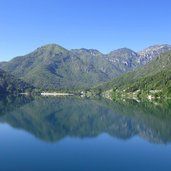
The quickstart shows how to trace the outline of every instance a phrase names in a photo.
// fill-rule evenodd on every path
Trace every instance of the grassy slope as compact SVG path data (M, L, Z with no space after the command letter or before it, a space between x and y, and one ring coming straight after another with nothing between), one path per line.
M112 81L101 85L95 88L99 89L108 90L113 88L114 89L125 90L123 91L129 92L133 92L140 89L141 90L145 91L156 90L162 90L162 93L166 95L167 97L171 92L171 52L162 55L153 61L143 67L122 76Z

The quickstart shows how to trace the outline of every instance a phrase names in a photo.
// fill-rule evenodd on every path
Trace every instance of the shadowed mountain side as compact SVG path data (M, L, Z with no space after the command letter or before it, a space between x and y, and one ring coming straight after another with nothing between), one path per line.
M23 129L31 133L35 136L45 141L55 142L68 136L81 138L98 136L100 134L105 132L109 134L114 137L122 139L128 139L134 136L139 136L145 139L155 143L167 143L171 142L171 127L170 123L171 119L171 115L168 114L171 113L171 109L166 105L159 106L155 106L149 103L142 103L138 104L133 101L129 102L113 102L102 100L95 100L75 98L38 98L30 103L17 108L3 116L0 117L0 122L5 122L16 128Z
M0 94L1 96L7 94L5 95L10 94L17 94L25 92L29 92L33 90L34 88L34 87L27 83L19 79L18 79L12 75L0 69Z

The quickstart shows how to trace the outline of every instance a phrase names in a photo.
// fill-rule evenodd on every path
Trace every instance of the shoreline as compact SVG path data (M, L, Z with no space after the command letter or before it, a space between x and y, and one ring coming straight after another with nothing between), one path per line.
M51 93L47 92L43 92L42 94L41 92L41 96L73 96L75 94L65 93L57 93L55 92Z

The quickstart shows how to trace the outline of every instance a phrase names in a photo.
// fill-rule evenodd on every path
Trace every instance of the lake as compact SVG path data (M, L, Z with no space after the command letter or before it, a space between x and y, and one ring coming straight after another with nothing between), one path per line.
M42 97L22 97L6 97L0 99L0 171L80 171L166 171L171 170L171 102L155 103L143 102L139 103L135 101L118 101L114 102L103 99L90 99L75 97Z

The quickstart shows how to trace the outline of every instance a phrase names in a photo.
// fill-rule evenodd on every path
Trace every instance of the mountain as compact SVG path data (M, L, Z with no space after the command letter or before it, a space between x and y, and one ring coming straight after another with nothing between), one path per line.
M115 65L123 72L127 72L138 67L139 65L140 67L140 58L138 54L130 49L126 48L120 48L122 49L118 49L111 52L106 56L106 59L114 65Z
M10 61L6 63L1 64L1 68L13 74L17 77L22 79L27 82L37 87L45 88L49 89L76 88L82 88L89 87L97 83L107 81L119 75L120 73L115 66L114 66L106 60L104 59L102 54L98 53L92 54L92 51L83 49L79 50L72 50L70 51L58 45L54 44L50 44L39 48L27 55L21 57L17 57Z
M151 46L139 52L135 52L130 49L126 48L123 48L115 50L109 53L106 57L108 60L109 61L115 65L117 65L123 72L127 72L136 68L140 66L144 65L148 63L154 59L162 54L163 54L171 50L171 45L163 44L159 45L157 45Z
M143 56L145 53L137 53L127 48L124 48L113 51L108 54L103 54L97 50L93 49L84 49L86 48L68 50L58 45L54 44L50 44L41 47L30 53L24 56L20 56L15 58L8 62L0 63L0 68L33 85L33 86L45 89L76 89L89 88L97 84L107 82L125 73L133 70L143 65L147 59L147 62L161 53L168 50L169 45L159 45L161 46L155 49L156 53L151 53L154 55L150 58L146 58L147 55Z
M171 50L171 45L163 44L159 45L157 45L151 46L143 50L138 53L140 56L140 61L143 65L146 64L156 57L161 55L162 54L167 52Z
M134 93L134 94L138 93L140 96L140 94L144 94L154 96L161 96L166 97L171 96L171 51L168 52L159 56L154 60L147 64L143 67L135 70L135 71L127 73L120 77L115 79L108 83L102 85L97 88L99 88L105 90L114 89L115 92L121 92L121 94L125 94L127 95L130 93Z
M27 91L29 91L33 89L33 86L30 85L21 80L15 78L15 77L0 69L0 95L7 94L16 94L21 93Z

